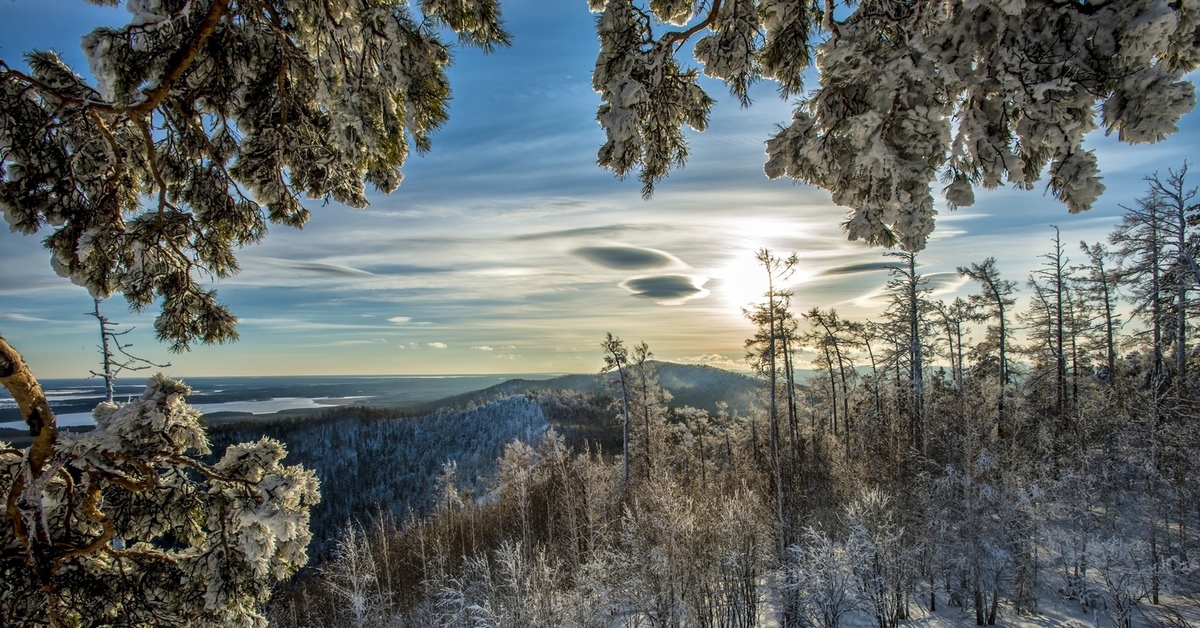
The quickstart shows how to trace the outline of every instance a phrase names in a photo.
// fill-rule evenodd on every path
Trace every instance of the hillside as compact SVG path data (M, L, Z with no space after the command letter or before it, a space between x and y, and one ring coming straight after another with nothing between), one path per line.
M748 414L764 384L749 376L705 365L692 365L658 361L652 361L652 366L661 386L672 394L673 398L670 405L674 407L691 406L715 413L719 400L727 403L731 412ZM428 404L425 408L454 407L541 390L572 391L587 393L613 392L617 375L570 374L544 380L513 379L481 390L450 396Z
M315 471L321 482L322 500L312 511L313 543L309 551L310 558L320 555L351 519L365 523L382 513L397 516L428 511L437 489L438 475L453 463L459 489L479 494L488 490L496 465L506 446L513 441L531 441L550 427L539 405L519 395L460 410L440 410L411 415L392 410L345 406L314 415L212 424L209 435L215 459L230 445L267 436L284 442L288 450L287 464L300 464Z

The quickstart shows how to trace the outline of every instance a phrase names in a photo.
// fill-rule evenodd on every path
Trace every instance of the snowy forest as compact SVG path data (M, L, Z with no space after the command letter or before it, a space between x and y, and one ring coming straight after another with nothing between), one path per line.
M362 517L342 535L322 568L272 600L271 617L277 625L714 626L897 626L938 612L963 624L1014 625L1051 605L1060 609L1053 621L1118 626L1191 626L1200 620L1196 577L1200 436L1195 403L1198 382L1193 326L1197 195L1182 169L1157 179L1104 243L1078 243L1071 251L1049 230L1043 268L1021 282L1004 277L995 258L960 268L978 292L950 303L930 298L915 254L893 253L887 318L871 323L848 322L832 310L793 311L794 294L780 291L746 313L760 330L745 345L762 383L759 402L746 413L679 406L659 383L648 346L606 339L609 429L627 428L622 451L600 451L585 440L571 446L554 430L508 444L487 486L442 468L427 515ZM763 251L763 282L787 275L789 261ZM798 353L815 350L817 376L797 382Z
M137 399L99 404L91 431L63 431L18 338L0 337L0 380L29 428L28 446L0 445L0 624L19 626L876 626L968 624L1183 627L1200 624L1197 530L1200 526L1200 351L1196 336L1200 203L1186 163L1158 164L1105 241L1067 243L1053 227L1034 274L1006 276L1002 254L962 260L957 272L975 290L966 298L938 300L920 262L940 209L963 209L994 188L1044 189L1071 214L1089 210L1106 191L1096 150L1085 143L1104 134L1117 146L1165 141L1196 104L1193 74L1200 62L1200 3L1195 0L589 0L596 55L589 72L601 137L594 163L621 179L634 174L644 199L689 161L689 143L708 128L715 84L748 108L754 84L768 80L794 108L766 140L763 176L795 180L843 211L847 239L885 247L887 309L875 320L852 320L786 289L799 257L764 247L755 256L762 301L746 306L745 356L759 384L755 402L690 405L672 393L647 339L592 338L605 393L531 390L418 416L361 408L255 429L213 426L186 401L189 387L160 373ZM457 50L497 51L514 43L497 0L126 0L128 24L97 27L81 39L86 76L49 48L0 61L0 211L12 232L39 238L55 274L86 290L105 334L99 301L119 297L135 312L154 311L153 336L173 352L239 340L238 318L211 286L240 272L239 255L276 227L303 227L322 204L358 208L399 188L409 156L426 153L450 115L450 65Z

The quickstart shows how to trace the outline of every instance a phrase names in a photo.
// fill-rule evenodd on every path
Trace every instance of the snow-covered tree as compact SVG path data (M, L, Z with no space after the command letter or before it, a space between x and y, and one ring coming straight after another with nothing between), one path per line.
M1116 334L1122 323L1120 314L1115 311L1119 278L1112 266L1113 254L1100 243L1089 244L1081 240L1080 249L1087 257L1087 263L1071 269L1075 273L1073 279L1080 289L1081 318L1085 319L1081 335L1096 347L1102 358L1103 367L1097 370L1097 379L1110 384L1115 376L1117 351Z
M1008 437L1011 431L1006 414L1006 389L1011 379L1008 351L1011 330L1009 320L1015 302L1014 291L1016 282L1001 279L995 258L989 257L982 264L973 263L968 267L958 267L958 274L980 283L980 293L969 295L969 303L972 309L972 320L987 324L986 339L975 348L981 359L990 359L994 354L998 370L997 429L1002 439Z
M488 49L508 43L496 0L342 0L128 0L130 22L121 28L97 28L82 39L94 83L79 75L54 52L30 52L24 68L0 59L0 212L12 230L43 235L55 270L101 299L119 292L135 310L161 302L154 330L174 350L237 339L234 316L201 281L227 277L238 270L234 249L263 239L269 223L300 227L310 215L300 198L364 206L366 181L386 193L398 187L407 154L430 149L430 136L446 119L450 91L445 69L452 55L442 33L454 31L462 44ZM34 440L26 451L5 450L7 505L0 537L9 614L18 620L74 623L110 612L131 623L180 624L206 618L222 624L252 622L272 580L282 578L304 563L308 506L317 496L312 475L278 466L285 450L271 441L232 447L226 459L210 470L187 462L186 452L208 448L193 414L177 409L181 387L156 377L143 400L115 412L102 405L98 431L79 442L61 437L44 393L16 350L0 336L0 383L12 394ZM134 571L142 571L129 595L101 596L96 587L117 587ZM183 422L187 438L178 442L161 436L172 421ZM132 496L120 507L127 523L110 509L124 490ZM273 522L274 511L295 513L289 522ZM117 550L110 539L134 544ZM89 0L114 7L120 0Z
M621 390L622 416L622 451L624 482L628 484L630 475L629 468L629 446L630 412L629 400L630 394L630 377L627 373L629 362L628 350L621 339L612 337L612 333L608 333L602 345L605 351L605 365L601 372L601 376L615 369L619 374L618 380Z
M0 444L0 494L7 497L8 506L0 536L0 594L4 625L266 625L260 611L275 582L285 579L307 562L310 508L320 499L316 476L302 467L281 465L286 449L272 439L232 446L216 464L204 464L196 457L210 453L198 411L185 403L188 387L160 375L151 378L141 398L125 405L103 403L94 411L97 429L80 435L61 435L39 469L31 465L37 456Z
M891 499L880 490L868 488L861 491L858 497L846 507L845 516L849 533L848 545L856 548L861 554L854 568L859 577L862 602L873 613L878 628L895 628L905 616L906 604L915 552L901 525L897 521L898 515Z
M382 555L381 548L371 548L371 539L355 523L347 526L345 536L338 541L331 560L322 571L325 577L324 581L329 591L339 602L339 608L348 625L360 628L372 625L381 606L379 599L377 555Z
M766 376L768 384L767 395L770 466L773 480L772 489L775 498L777 526L777 553L781 560L786 551L787 525L784 509L784 490L781 455L782 443L778 408L779 394L779 368L781 360L785 365L785 374L790 372L786 365L790 356L789 350L796 321L790 310L791 292L777 287L793 275L800 260L796 253L782 259L765 248L756 251L756 261L762 265L767 274L766 305L760 304L742 313L757 327L754 337L746 341L747 357L757 372ZM795 425L794 383L789 377L785 383L790 418L789 425Z
M301 227L310 216L301 199L334 200L357 208L366 205L365 181L388 193L401 184L401 168L411 150L429 150L431 133L446 121L450 87L445 72L452 51L441 33L451 29L463 43L488 49L508 43L496 0L424 0L416 5L396 0L283 1L279 0L129 0L130 23L121 28L97 28L82 39L95 84L81 77L54 52L36 51L26 55L28 72L0 59L0 210L11 228L29 234L49 231L45 241L55 269L99 298L120 292L135 309L162 300L155 326L158 337L180 351L196 340L208 343L236 340L235 318L199 280L203 277L224 278L238 271L234 249L263 239L270 223ZM89 0L97 4L116 5L120 0Z
M1200 3L1193 0L1062 1L1058 0L981 0L943 3L870 0L848 4L814 0L588 0L596 13L600 47L592 82L602 101L596 118L608 135L598 162L621 176L637 170L645 193L688 157L681 125L704 131L713 101L698 82L698 71L678 59L688 49L705 75L724 81L743 106L749 104L748 86L761 78L776 81L782 97L799 96L792 121L767 141L766 175L773 178L786 176L825 188L850 212L844 225L851 238L920 251L934 227L934 181L946 182L941 194L952 208L973 204L975 186L991 189L1007 183L1031 189L1049 166L1049 188L1073 213L1088 209L1103 191L1095 153L1082 147L1085 136L1098 127L1128 143L1153 143L1176 131L1178 120L1195 105L1195 87L1182 77L1200 64ZM820 86L805 93L804 73L815 60Z
M861 608L863 603L855 568L867 559L866 549L849 542L841 542L816 528L805 528L802 544L789 547L790 554L781 569L782 593L800 625L821 628L839 628L843 617Z
M1146 177L1148 192L1136 200L1136 207L1126 207L1121 223L1108 237L1122 263L1119 275L1127 287L1126 292L1135 306L1134 313L1149 326L1152 346L1152 378L1163 377L1164 355L1174 344L1173 377L1182 378L1187 370L1189 326L1188 312L1193 307L1188 293L1200 278L1195 259L1198 235L1196 224L1200 211L1200 191L1187 183L1187 163L1177 170L1168 169L1166 178L1156 174Z
M888 252L886 256L896 258L901 264L889 267L889 279L884 288L890 296L885 318L895 331L896 357L906 368L908 395L907 409L909 418L908 435L911 446L918 451L925 451L925 437L923 420L924 400L924 358L928 350L927 342L924 337L929 330L925 318L931 308L927 298L931 289L928 284L928 279L917 273L916 254L911 252Z

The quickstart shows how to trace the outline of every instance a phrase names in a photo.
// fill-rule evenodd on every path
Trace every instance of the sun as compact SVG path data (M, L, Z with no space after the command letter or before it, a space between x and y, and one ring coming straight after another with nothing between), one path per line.
M705 287L712 291L710 298L721 303L735 315L740 317L742 309L765 301L768 288L767 272L756 259L757 251L766 248L778 256L785 258L795 252L800 255L800 262L789 277L775 288L794 290L814 279L819 272L806 257L806 252L802 248L804 243L813 241L813 229L802 220L781 220L778 215L755 215L751 213L729 218L718 225L716 235L721 240L720 253L712 258L712 268L704 269L711 280Z

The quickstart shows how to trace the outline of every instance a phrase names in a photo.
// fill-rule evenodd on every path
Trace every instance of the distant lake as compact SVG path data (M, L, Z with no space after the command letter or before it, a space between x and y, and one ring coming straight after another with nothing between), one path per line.
M448 397L482 389L516 378L537 380L553 378L558 374L521 374L515 375L383 376L305 376L211 377L181 378L193 390L187 401L206 414L229 413L269 414L289 410L317 409L346 405L365 405L414 409ZM52 379L40 381L60 426L93 425L91 411L105 396L104 382L97 378L85 379ZM25 429L14 400L0 388L0 429ZM145 378L130 377L118 379L114 391L114 401L123 402L139 397L143 391Z

